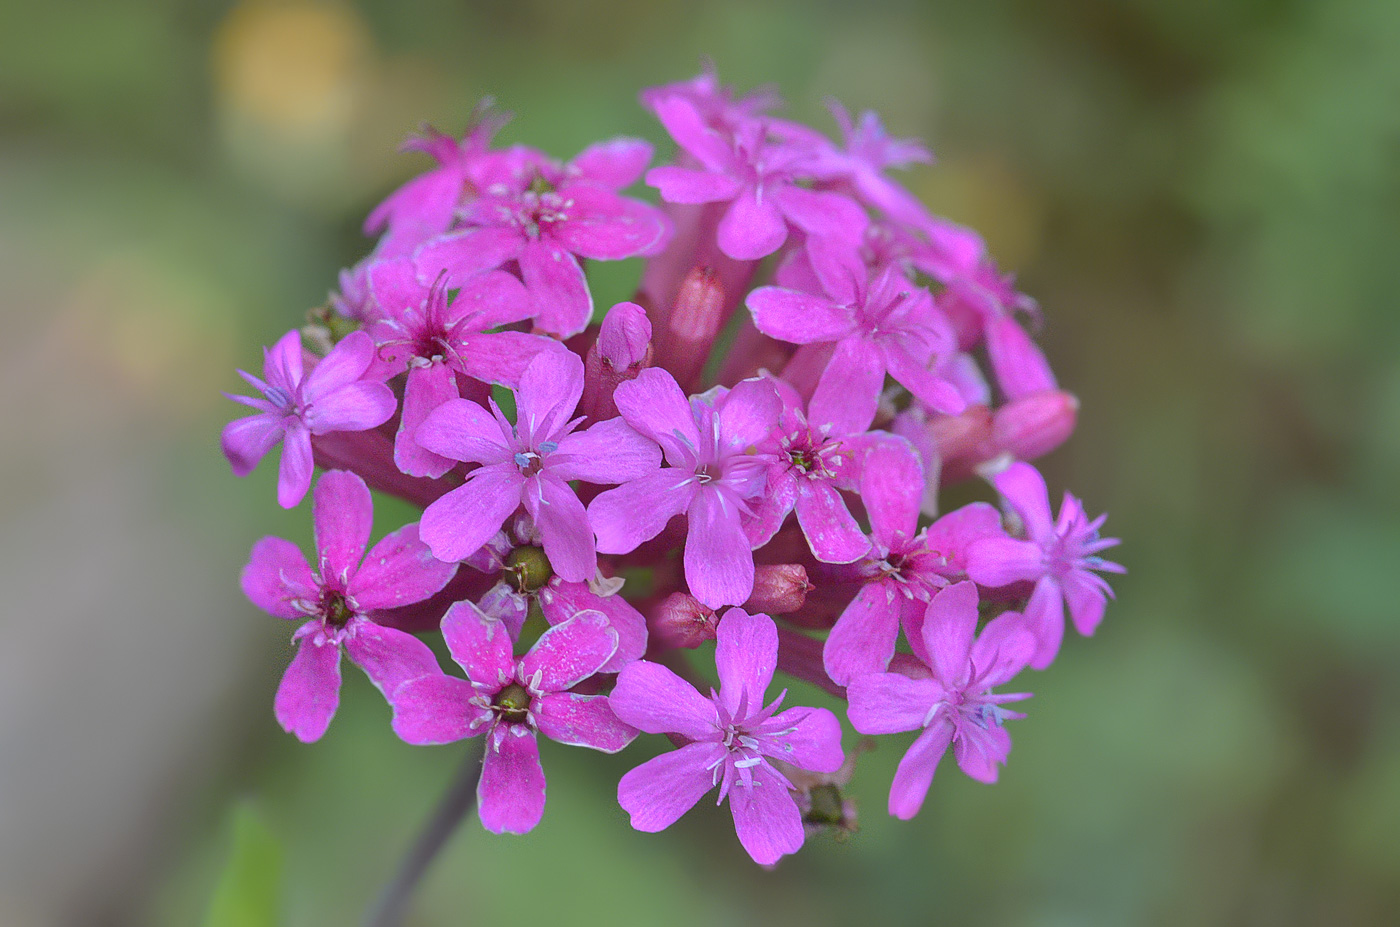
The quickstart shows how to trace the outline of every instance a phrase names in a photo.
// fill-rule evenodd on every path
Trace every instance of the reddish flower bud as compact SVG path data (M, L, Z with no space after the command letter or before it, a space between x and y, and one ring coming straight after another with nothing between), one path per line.
M809 582L806 570L801 564L785 563L756 566L753 593L743 606L747 610L754 613L761 612L774 615L791 613L801 609L805 603L807 592L813 588Z
M1018 459L1029 461L1048 453L1067 440L1076 427L1079 402L1072 394L1057 390L1047 390L1007 403L994 414L992 441L999 452L1008 452Z
M635 303L623 302L613 306L604 318L596 338L586 352L584 389L579 408L592 423L613 418L619 415L612 394L619 383L635 378L640 371L652 363L653 351L651 343L652 327L644 309Z
M665 329L657 334L657 363L673 373L678 384L687 391L695 386L715 339L725 322L725 291L717 275L707 267L695 267L684 277Z
M705 642L715 640L718 621L715 611L702 604L693 596L687 593L675 592L662 601L651 615L649 623L653 640L666 648L678 648L693 649Z

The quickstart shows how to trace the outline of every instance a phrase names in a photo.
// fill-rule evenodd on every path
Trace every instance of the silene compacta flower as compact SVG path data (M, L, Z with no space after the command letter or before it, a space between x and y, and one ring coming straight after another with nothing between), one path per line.
M298 624L273 711L283 728L306 742L323 736L338 706L342 657L362 668L393 708L392 731L410 744L481 743L472 774L481 822L491 832L528 832L543 818L547 788L538 739L638 756L630 772L596 800L620 803L637 831L664 830L712 791L730 810L740 845L758 864L773 865L824 828L854 829L853 765L870 738L914 736L887 791L890 815L915 817L948 750L966 775L990 784L1009 758L1011 704L1030 695L1002 688L1056 661L1067 616L1082 635L1095 633L1112 593L1104 577L1124 569L1099 555L1116 543L1069 493L1054 516L1045 480L1032 463L1072 434L1080 403L1061 387L1032 336L1041 312L994 263L978 233L929 212L890 171L932 159L922 144L890 136L876 115L831 106L839 139L775 115L776 96L736 94L711 72L642 92L667 156L639 138L602 139L567 161L531 147L492 144L503 118L483 104L461 138L430 130L404 147L428 159L365 223L376 242L302 332L291 331L265 352L262 377L241 374L256 394L229 396L254 411L224 428L222 450L240 477L281 444L276 502L292 508L311 490L317 555L309 562L291 542L267 537L255 544L241 584L256 606ZM589 274L599 262L645 259L634 302L596 306ZM372 544L372 490L411 502L422 515ZM939 504L944 485L974 478L984 498L950 510ZM778 673L824 689L820 704L772 690ZM439 634L461 673L445 673L425 640Z

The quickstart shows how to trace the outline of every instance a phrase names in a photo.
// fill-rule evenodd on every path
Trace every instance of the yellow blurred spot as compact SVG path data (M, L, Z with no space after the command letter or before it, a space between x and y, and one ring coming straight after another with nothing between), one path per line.
M997 156L981 155L975 157L941 154L936 165L919 165L904 176L910 190L935 213L972 227L985 237L992 256L1003 271L1014 272L1034 262L1042 250L1045 216L1044 198L1011 166Z

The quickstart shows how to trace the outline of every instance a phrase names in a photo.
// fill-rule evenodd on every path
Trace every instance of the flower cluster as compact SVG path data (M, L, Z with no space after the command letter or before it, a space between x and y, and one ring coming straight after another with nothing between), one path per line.
M774 115L771 95L737 96L709 73L641 94L677 147L671 163L651 168L652 145L630 137L601 142L564 162L528 146L493 147L502 119L483 107L460 140L430 130L405 146L436 161L373 211L364 228L379 240L304 330L290 332L266 353L263 378L242 374L259 396L230 396L257 411L225 428L222 449L240 476L281 443L277 501L292 508L314 487L315 564L281 538L258 541L242 579L248 598L277 617L299 620L296 651L274 702L279 723L305 742L322 737L337 707L342 651L371 678L392 706L394 733L415 745L484 737L478 812L490 831L528 832L544 814L546 784L536 738L615 753L643 733L668 735L676 749L648 758L621 779L616 797L639 831L663 830L714 788L730 805L740 843L762 865L796 851L814 826L854 827L854 803L840 791L852 774L836 713L768 696L775 670L844 698L849 725L864 735L917 732L888 793L891 815L915 815L948 748L966 775L991 783L1010 750L1005 704L1028 695L992 691L1055 660L1068 612L1080 634L1093 634L1111 591L1100 574L1123 569L1099 556L1110 545L1073 495L1052 515L1046 482L1029 462L1071 434L1079 405L1059 385L1031 335L1040 312L992 262L978 234L929 213L887 170L932 159L920 144L888 136L874 113L853 117L833 103L842 141ZM646 257L634 301L595 311L589 264ZM410 501L423 515L372 546L371 489ZM990 499L939 513L940 487L978 475ZM446 673L418 634L438 631L465 677ZM659 193L660 206L625 192L641 181Z

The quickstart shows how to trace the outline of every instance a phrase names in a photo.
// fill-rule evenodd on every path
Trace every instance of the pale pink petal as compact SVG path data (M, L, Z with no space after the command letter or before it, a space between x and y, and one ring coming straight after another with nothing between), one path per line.
M363 558L373 524L373 505L369 490L360 477L347 471L333 470L325 473L317 483L313 497L313 519L316 549L319 555L320 573L324 580L338 582L343 592Z
M469 400L457 398L440 405L430 412L414 434L414 441L429 451L444 458L486 464L499 464L511 461L513 450L496 419L478 404Z
M598 671L605 673L615 673L645 653L648 636L645 618L621 595L599 596L592 593L586 583L555 580L539 591L539 600L547 621L552 625L561 623L580 611L595 610L603 613L618 636L617 649Z
M352 619L343 642L346 653L352 661L361 668L385 697L390 699L402 684L420 677L441 674L438 663L429 647L416 637L403 631L378 625L366 619L357 617Z
M593 310L592 298L584 272L572 254L549 241L537 240L527 244L518 257L524 283L530 294L535 310L536 325L543 331L562 337L569 337L582 331L587 325Z
M610 191L581 185L571 185L560 195L566 195L571 203L568 220L553 226L550 232L554 240L566 250L586 259L612 261L657 252L670 236L672 227L664 213L650 204L618 196Z
M447 403L467 401L460 398L454 371L445 363L433 362L425 366L409 367L404 392L403 411L395 438L394 451L394 462L402 472L411 476L439 478L452 468L456 459L430 451L416 440L417 432L431 413Z
M597 550L602 553L618 554L631 552L639 545L660 533L672 517L686 511L697 492L692 472L668 467L650 476L634 480L600 494L588 506L587 513L597 538Z
M718 717L714 703L664 665L643 660L624 666L609 697L611 709L623 722L649 733L677 733L694 740L717 737Z
M1035 580L1046 574L1045 555L1043 549L1033 541L1017 540L1004 535L999 537L988 537L976 540L966 550L966 570L970 578L983 586L992 587L1004 586L1021 580Z
M573 432L559 439L557 450L547 457L546 466L550 472L565 480L578 480L598 484L617 484L647 476L659 469L662 457L659 445L636 431L621 418L613 418L598 423L583 431Z
M913 678L897 673L878 673L859 676L852 680L846 689L849 702L848 717L856 731L866 734L888 734L920 729L924 726L930 710L945 694L945 690L930 678Z
M296 507L310 489L314 465L310 434L300 422L289 421L286 428L279 468L277 495L279 505L288 509Z
M964 411L967 405L958 389L950 382L936 375L899 345L887 340L879 344L885 367L893 378L935 411L949 415L957 415Z
M652 102L652 107L658 119L678 145L693 156L708 169L723 174L734 158L730 145L719 132L707 125L694 103L680 95L673 95Z
M854 327L849 309L835 305L827 298L784 288L768 286L756 289L747 296L746 303L753 316L755 326L765 335L794 344L802 344L837 341L852 333Z
M365 557L363 564L350 582L348 593L362 610L374 610L396 608L425 600L445 587L457 571L457 564L437 560L420 538L416 521L390 533L373 546Z
M703 603L712 608L743 603L753 591L754 563L750 545L743 529L739 510L722 489L703 486L696 492L687 511L688 525L683 560L686 581L692 594Z
M473 333L458 337L454 344L455 352L448 359L448 363L465 375L484 382L501 384L512 389L518 388L520 378L528 364L543 352L564 352L562 345L552 338L520 332L504 331L491 333Z
M429 745L451 743L477 734L490 723L494 716L490 710L470 703L476 692L469 681L440 674L419 677L402 684L390 698L394 711L392 726L395 734L407 743L418 745Z
M953 728L951 723L940 720L921 734L914 742L901 760L891 785L888 808L890 815L907 821L916 816L924 801L938 765L952 738Z
M264 371L266 380L270 385L281 388L289 393L302 382L304 365L300 334L299 330L292 330L287 333L265 352Z
M1016 399L1059 387L1044 355L1017 321L1009 315L997 314L987 321L985 329L988 356L1003 394L1009 399Z
M790 791L790 784L782 775L765 762L753 767L751 784L735 783L728 796L738 838L746 851L759 865L773 865L784 855L793 853L802 847L805 835L801 813Z
M618 384L613 396L620 414L633 429L661 445L671 466L694 465L699 436L688 401L673 377L666 371L656 368L645 368L635 379Z
M526 367L517 390L517 428L523 440L547 440L553 437L553 432L570 420L582 394L584 374L582 361L577 354L566 351L548 351L537 355Z
M879 395L884 383L885 368L879 352L862 336L851 336L838 343L819 381L810 403L813 421L832 422L833 433L850 434L865 432L873 421L878 407Z
M815 191L789 185L774 192L773 197L785 216L815 240L834 242L859 243L869 222L868 213L851 199L838 193Z
M973 544L985 538L1005 537L1001 525L1001 515L995 507L986 502L975 502L946 513L939 518L924 531L925 544L947 559L946 574L954 575L968 571L968 554ZM999 585L979 581L982 585Z
M694 806L698 800L716 785L710 765L724 759L728 751L720 743L700 742L689 744L677 750L662 754L629 771L621 778L618 788L618 803L629 813L633 829L645 832L658 832L668 827Z
M302 552L290 541L274 537L264 537L253 546L249 561L242 571L239 582L245 595L258 607L277 617L290 619L304 617L316 607L320 594L320 587Z
M884 672L893 656L899 628L899 605L896 600L902 597L890 581L868 582L843 612L830 632L823 650L823 663L828 675L839 685L849 685L857 676Z
M1027 625L1035 635L1037 640L1036 652L1030 664L1034 669L1043 670L1052 663L1060 648L1064 632L1064 600L1060 585L1053 577L1046 576L1038 581L1026 606L1024 613Z
M459 286L473 276L499 267L507 261L517 257L526 244L526 239L521 231L512 227L472 228L433 239L418 248L414 255L414 262L420 283L432 284L444 270L449 276L449 285Z
M668 203L685 204L696 204L729 201L739 195L742 189L738 181L721 174L672 166L662 166L651 169L646 175L646 184L658 189L662 200Z
M512 274L501 271L490 271L462 282L448 310L454 330L467 329L478 332L528 319L533 313L533 307L523 284Z
M720 427L720 438L725 449L741 453L769 436L782 412L782 403L770 379L764 378L753 378L740 381L717 402L717 415Z
M837 489L827 480L796 480L798 491L795 508L799 524L815 557L819 560L830 563L851 563L866 555L871 550L871 543L847 508Z
M515 667L512 641L504 623L486 616L472 601L462 601L451 606L444 615L441 627L444 640L452 657L463 669L471 680L489 691L497 691L513 678Z
M477 790L479 815L484 827L494 833L527 833L539 823L545 806L546 784L534 732L522 725L500 724L488 735L482 771Z
M306 410L304 421L311 433L318 435L339 431L364 431L389 421L397 407L397 400L392 390L385 384L368 380L361 380L342 387L318 400Z
M979 635L971 650L971 660L979 675L980 685L990 689L1006 683L1028 665L1036 650L1036 640L1023 616L1016 612L1004 612L987 624Z
M1044 548L1055 542L1054 522L1051 516L1048 492L1044 479L1036 468L1024 462L1015 462L992 478L993 484L1020 516L1025 524L1029 537Z
M844 763L844 756L841 746L841 723L830 710L818 708L794 707L773 716L761 726L766 736L759 738L760 752L785 761L804 770L826 773L836 773Z
M923 626L923 639L936 679L950 690L958 688L968 680L971 649L978 621L978 594L976 584L965 581L944 588L934 595L926 611Z
M416 310L424 303L429 294L428 288L420 282L412 260L406 257L397 257L392 259L376 261L369 266L366 274L369 292L372 296L379 317L397 317L407 310Z
M306 377L301 391L306 402L314 406L328 398L333 394L359 380L369 367L376 351L374 341L364 331L353 331L345 336L325 357L318 362Z
M531 687L544 692L560 692L595 674L616 650L618 637L605 616L599 611L582 611L566 621L547 630L520 662L521 676Z
M776 251L787 240L788 231L781 212L772 200L763 196L759 188L751 188L739 193L721 219L717 231L717 239L720 250L726 255L736 260L758 260Z
M608 705L608 697L601 695L583 695L567 692L557 692L543 696L534 702L531 709L539 727L540 732L553 741L569 745L586 747L608 753L615 753L629 745L638 734L637 730L619 720Z
M285 416L280 413L264 413L234 420L225 426L221 434L221 448L235 475L242 477L251 473L261 459L283 438Z
M1105 582L1095 575L1085 570L1073 570L1061 577L1061 582L1073 622L1080 634L1087 636L1092 635L1102 620L1106 605Z
M862 501L870 518L873 536L879 544L890 550L903 550L916 533L924 482L922 466L909 446L901 442L880 442L871 446L863 461L860 485Z
M738 608L731 608L722 615L717 630L717 645L714 659L720 682L720 697L729 715L740 718L755 712L762 707L767 689L771 683L777 659L778 639L775 623L766 614L751 615ZM745 713L740 712L741 702L745 707Z
M571 172L576 172L579 180L599 184L610 189L619 190L636 182L641 176L652 157L653 149L650 143L638 138L620 137L592 144L570 162Z
M965 726L953 741L954 754L960 769L967 775L975 780L991 784L998 780L998 766L1005 763L1011 746L1010 735L1000 726L992 726L985 729Z
M302 637L296 654L284 674L276 694L274 705L275 714L283 729L305 743L315 742L324 734L338 706L340 683L340 647L334 642L316 643L321 634L309 633Z
M439 560L459 561L473 554L491 539L520 504L524 478L513 464L496 464L473 471L467 483L431 503L424 512L420 524L420 535Z
M541 534L543 548L556 574L567 581L582 582L592 578L597 573L597 561L594 543L594 533L584 506L568 483L547 470L525 480L521 501Z

